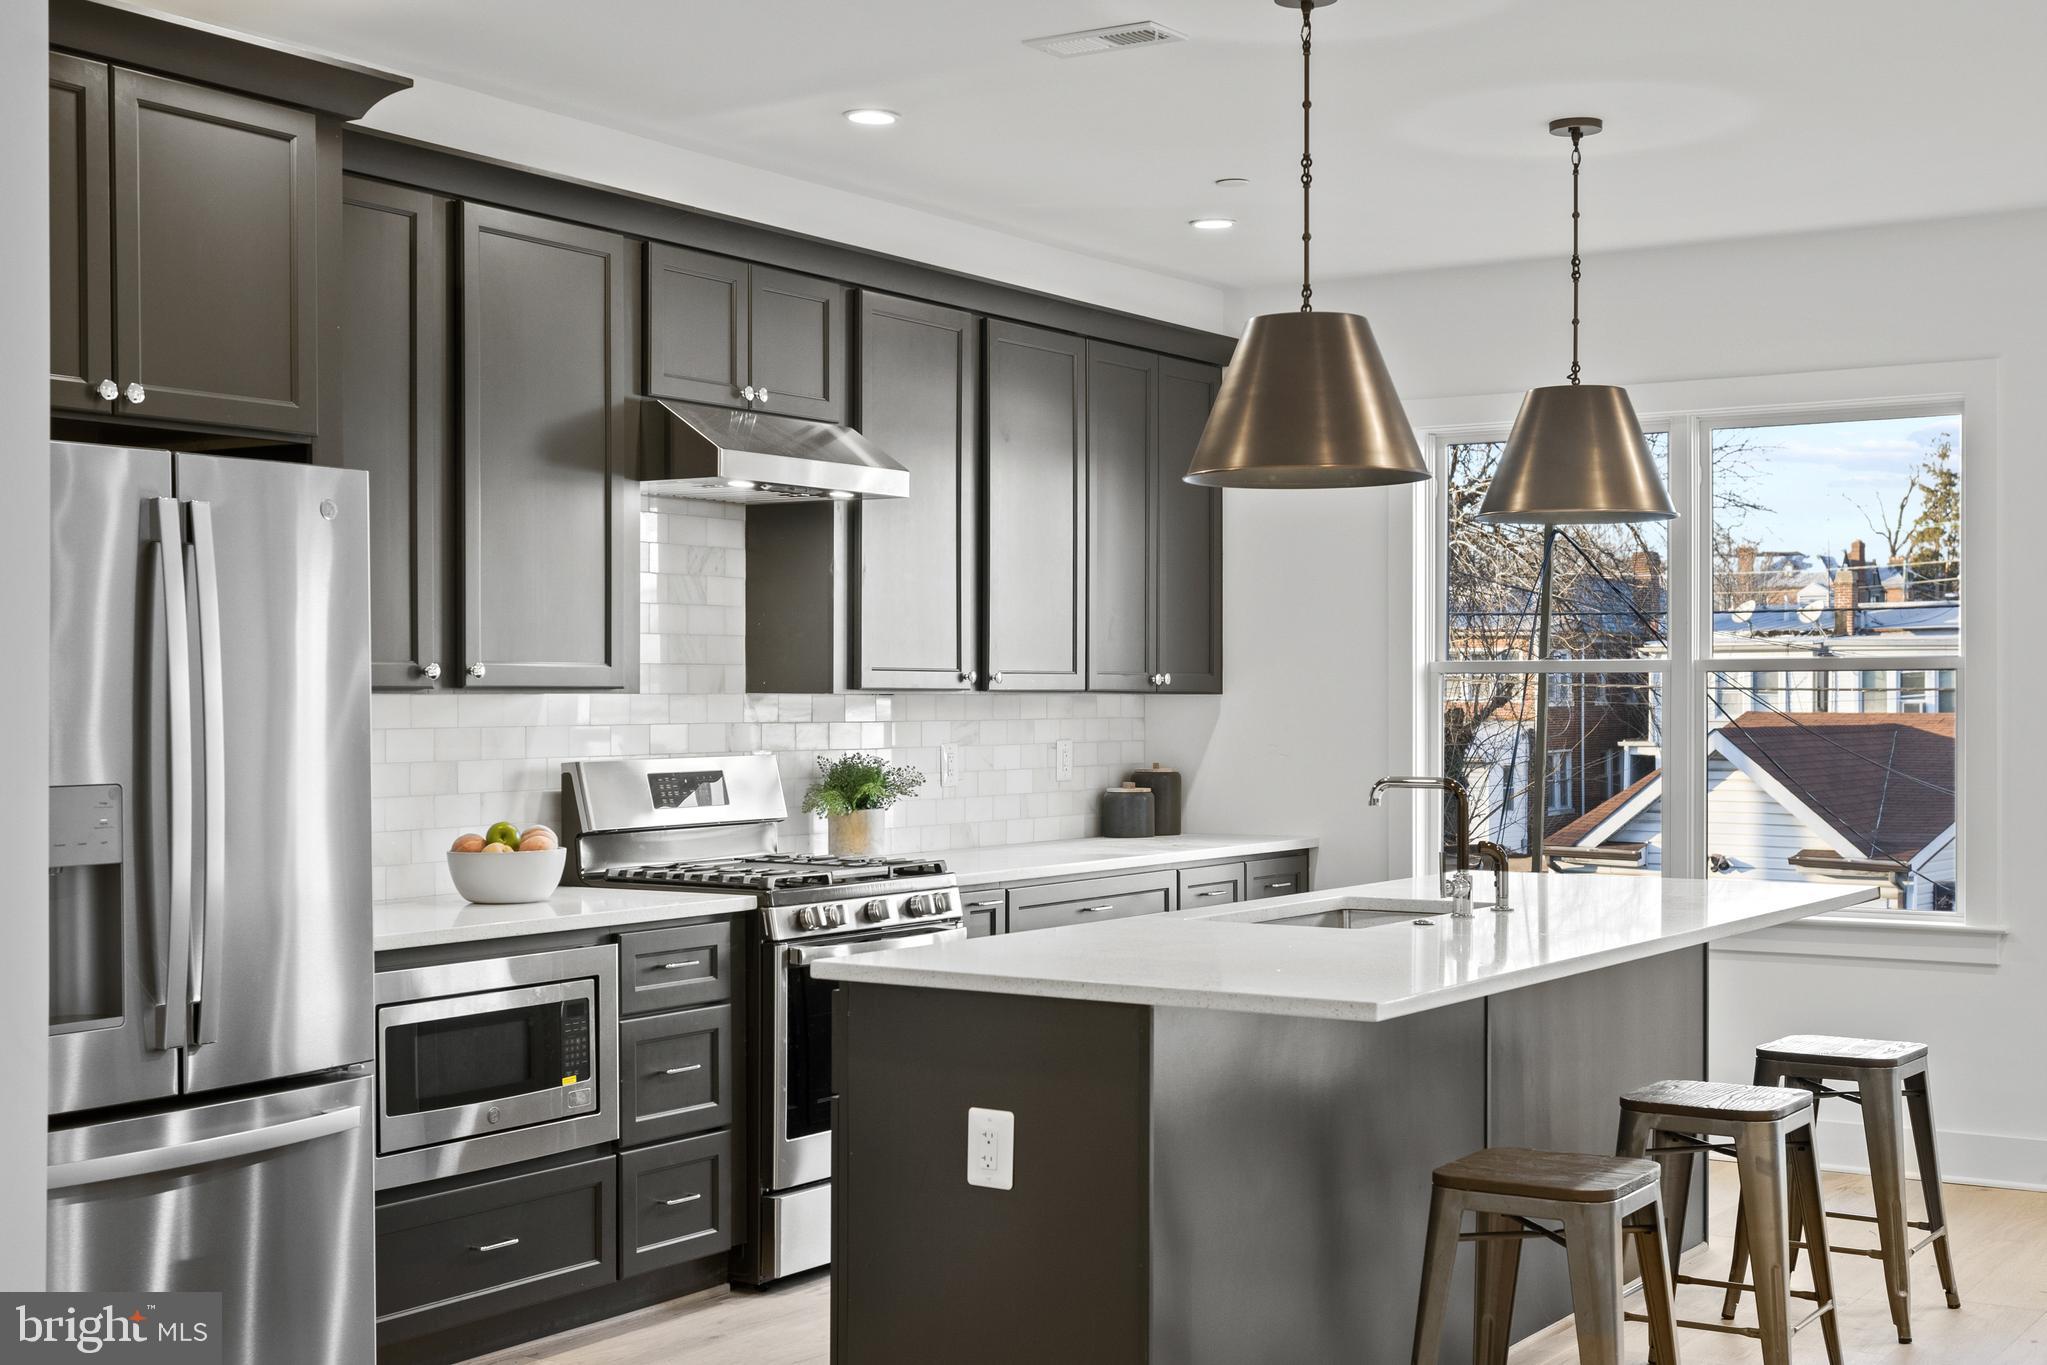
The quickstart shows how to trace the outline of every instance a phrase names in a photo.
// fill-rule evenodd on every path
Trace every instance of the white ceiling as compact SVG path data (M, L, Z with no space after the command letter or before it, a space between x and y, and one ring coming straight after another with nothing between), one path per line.
M1298 18L1264 0L268 0L154 0L159 7L520 101L774 171L1001 229L1031 239L1222 286L1247 287L1287 279L1298 267ZM1587 251L1952 215L2047 203L2046 4L2015 0L1342 0L1317 14L1316 272L1325 277L1560 253L1568 231L1567 147L1544 132L1551 116L1602 115L1609 131L1586 144ZM1059 61L1021 45L1026 38L1152 18L1190 35L1186 44ZM839 111L869 103L902 111L903 123L881 131L848 126ZM1197 234L1185 220L1210 213L1238 218L1235 231ZM1216 177L1250 176L1249 188L1216 189Z

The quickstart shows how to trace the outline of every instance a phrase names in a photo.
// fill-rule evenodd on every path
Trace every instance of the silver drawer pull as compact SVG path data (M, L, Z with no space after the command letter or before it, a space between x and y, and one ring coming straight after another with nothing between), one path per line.
M1294 881L1290 879L1283 881L1274 881L1266 883L1267 889L1274 890L1288 890L1294 888Z
M1231 888L1225 887L1217 887L1209 889L1197 891L1197 898L1212 898L1229 894Z
M668 971L681 970L702 966L702 959L694 959L685 961L671 962L665 962L658 965L660 970Z
M1115 909L1114 902L1095 905L1089 905L1076 907L1076 913L1085 914Z
M481 1253L489 1253L514 1247L520 1244L521 1239L515 1237L494 1243L472 1247L470 1250Z
M997 908L1003 903L999 900L966 902L966 909L990 909Z
M691 1073L702 1069L702 1064L692 1064L684 1066L666 1069L659 1074L672 1076Z
M683 1196L676 1198L658 1201L663 1207L674 1207L695 1202L701 1199L701 1193Z

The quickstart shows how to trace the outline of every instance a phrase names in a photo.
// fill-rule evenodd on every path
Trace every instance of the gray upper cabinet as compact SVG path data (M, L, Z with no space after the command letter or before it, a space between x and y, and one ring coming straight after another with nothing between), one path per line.
M728 258L662 244L649 244L646 251L646 388L649 395L834 422L847 420L847 293L839 284Z
M1218 368L1166 356L1159 364L1152 514L1154 595L1152 669L1160 678L1156 691L1183 693L1219 693L1222 689L1223 500L1220 490L1188 484L1182 478L1195 451L1221 380Z
M1085 343L1080 337L992 319L985 327L985 547L984 684L993 689L1027 691L1080 690L1085 684L1085 622L1087 470L1084 424L1086 389Z
M455 668L447 634L443 579L451 473L449 430L448 202L422 191L350 178L344 181L345 318L341 402L347 466L369 472L371 503L371 630L373 686L386 689L429 688Z
M575 689L634 688L637 684L637 499L627 402L627 240L619 235L467 203L461 205L458 244L461 309L461 532L462 678L465 685Z
M1153 497L1159 358L1151 353L1091 340L1087 344L1088 564L1087 581L1088 689L1100 691L1150 691L1153 684L1153 563L1150 512Z
M50 377L52 407L77 412L112 412L113 362L109 193L109 71L106 66L66 54L50 54L49 110Z
M868 292L859 298L858 428L909 470L909 497L864 501L853 509L852 684L862 689L970 689L978 672L979 320L972 314Z
M112 227L115 411L168 421L309 435L317 426L317 283L314 259L318 152L314 114L116 67L111 78Z

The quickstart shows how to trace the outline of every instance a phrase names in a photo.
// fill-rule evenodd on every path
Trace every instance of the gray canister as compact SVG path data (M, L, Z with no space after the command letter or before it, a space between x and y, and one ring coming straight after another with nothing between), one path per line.
M1182 773L1155 762L1150 768L1139 770L1131 774L1130 780L1140 787L1148 788L1153 794L1155 833L1159 835L1179 835L1182 831Z
M1154 799L1152 791L1127 781L1121 787L1104 790L1100 799L1100 832L1103 837L1114 838L1150 837L1154 834Z

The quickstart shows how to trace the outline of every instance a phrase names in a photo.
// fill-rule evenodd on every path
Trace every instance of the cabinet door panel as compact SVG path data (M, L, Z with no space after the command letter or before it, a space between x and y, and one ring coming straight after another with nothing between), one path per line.
M108 412L113 403L98 396L97 385L113 376L108 134L109 72L105 65L56 52L49 57L50 327L51 406L69 411Z
M747 406L739 391L748 385L749 280L746 262L660 244L649 244L646 249L646 385L648 394L729 407Z
M986 606L984 619L986 683L993 690L1079 690L1084 684L1086 469L1083 422L1085 400L1084 343L1079 337L993 320L986 325Z
M627 243L617 235L465 203L459 239L463 311L462 374L462 463L463 663L469 668L463 683L491 687L624 688L634 685L637 671L637 521L626 408L624 304Z
M124 387L137 382L147 392L137 416L308 435L316 427L316 311L314 249L317 126L312 114L117 68L113 71L113 233L116 315L115 379ZM138 406L123 397L116 410Z
M979 323L971 314L869 293L861 300L859 428L910 472L909 497L864 501L854 509L856 575L853 599L854 685L885 690L965 688L977 664Z
M1149 510L1152 498L1152 469L1159 360L1152 354L1090 340L1087 346L1088 580L1088 688L1093 691L1152 691L1152 560Z
M835 283L760 266L752 266L750 290L750 377L753 385L767 391L768 397L757 405L763 411L836 423L846 421L846 290Z
M447 651L442 608L450 456L447 425L447 201L416 190L350 178L344 185L345 322L341 398L345 464L370 474L372 683L380 689L427 688L437 685L423 670L439 664L447 684L458 671Z
M1213 693L1222 691L1222 491L1188 484L1182 478L1196 449L1221 377L1216 368L1167 357L1160 366L1153 526L1155 547L1154 668L1169 679L1159 690L1182 693Z

